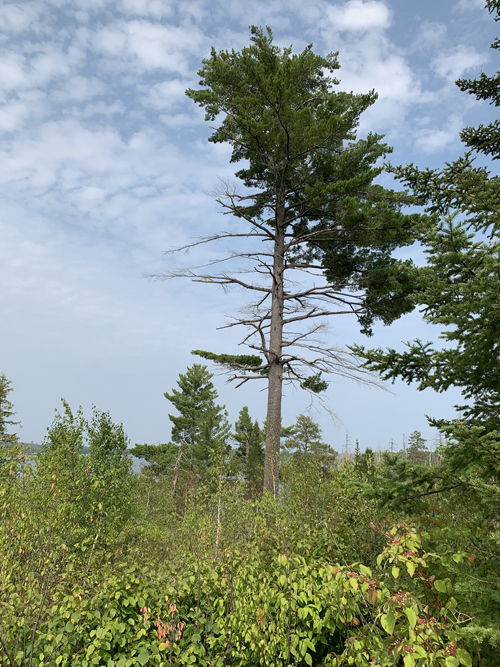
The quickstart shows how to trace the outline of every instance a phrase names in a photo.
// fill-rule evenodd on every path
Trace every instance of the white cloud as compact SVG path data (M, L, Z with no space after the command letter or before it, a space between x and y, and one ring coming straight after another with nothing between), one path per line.
M485 0L458 0L454 6L454 10L463 11L467 11L480 9L484 9L485 5Z
M475 69L487 60L487 56L478 53L474 47L469 46L462 44L458 44L454 49L447 53L439 56L434 60L433 67L438 75L452 82L453 82L467 71Z
M460 115L453 114L448 118L445 129L423 128L416 133L416 146L424 152L429 153L440 151L460 141L459 136L459 132L463 125L463 119Z
M157 18L169 16L173 13L173 2L168 2L168 0L122 0L119 4L121 10L126 14L142 16L151 16Z
M329 5L326 9L327 16L335 29L358 32L376 29L384 29L389 27L391 22L390 11L388 7L385 3L378 0L349 0L343 6L335 5Z
M168 127L176 129L191 126L191 127L199 125L199 120L196 116L185 114L161 114L159 117Z
M101 95L106 91L106 87L103 81L95 77L85 77L77 75L70 78L64 83L63 87L52 94L52 98L58 102L81 102L86 101L96 96Z
M8 3L3 4L0 14L0 28L7 33L19 33L29 28L33 27L34 22L37 20L43 8L43 4L34 2L26 2L21 5L20 4Z
M196 26L189 26L183 27L171 25L163 25L146 21L137 21L121 22L103 28L96 34L94 43L97 50L111 57L125 61L135 61L140 68L146 70L152 70L156 69L189 74L188 57L194 53L198 53L205 41L203 34Z
M116 100L112 103L108 104L102 101L99 101L93 104L88 104L80 111L75 111L75 116L83 118L88 118L92 116L110 116L118 114L123 115L127 113L127 108L121 100Z
M429 46L437 46L441 45L447 33L447 26L440 22L422 21L419 27L418 34L415 40L416 47Z
M156 84L149 89L147 94L140 99L145 105L156 109L163 110L170 109L186 100L185 91L188 87L197 85L194 81L176 79L172 79Z
M8 90L23 88L27 86L29 76L25 66L27 60L23 55L16 53L10 53L2 58L0 61L0 87L4 90L10 91Z
M46 95L41 91L34 91L22 92L18 99L12 99L5 103L0 109L0 132L13 132L26 124L28 120L33 120L45 115L49 111L49 107L46 101Z
M341 79L340 89L357 93L366 93L374 88L379 97L375 104L361 116L360 132L375 131L387 133L392 141L404 124L406 117L412 106L429 100L429 95L423 91L420 82L403 52L395 47L384 32L373 31L348 42L344 40L333 40L325 28L323 34L328 50L338 49L341 68L337 76Z
M54 80L67 78L76 74L76 69L82 62L84 58L84 52L79 48L71 46L66 50L62 50L54 44L39 44L29 55L13 52L6 53L0 60L0 88L5 91L20 90L45 86Z

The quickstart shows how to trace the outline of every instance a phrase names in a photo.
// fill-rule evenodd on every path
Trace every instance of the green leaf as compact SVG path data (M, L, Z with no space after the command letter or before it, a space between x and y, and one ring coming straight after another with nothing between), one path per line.
M392 635L394 630L396 620L391 611L387 614L382 615L381 620L381 624L388 634Z
M139 662L143 667L149 660L149 653L146 651L142 651L137 658Z
M372 573L370 568L362 564L360 564L359 567L360 572L366 576L370 577L371 578L372 577Z
M466 650L462 649L457 649L456 656L460 662L465 667L472 667L472 659L470 655Z
M305 662L309 665L312 666L312 657L310 653L306 653L304 657Z
M415 627L417 620L416 614L414 610L411 608L405 608L404 611L408 618L408 620L412 629Z
M453 656L448 656L446 659L445 663L446 667L459 667L459 663L460 664L457 658Z
M447 588L445 580L435 580L434 582L434 586L437 591L442 593L446 593Z
M395 566L393 566L392 569L392 576L396 579L398 579L400 574L400 568Z
M414 655L408 654L404 656L404 667L414 667L415 665L415 660L413 656Z
M407 570L411 578L412 577L413 577L415 570L415 565L411 562L407 562L406 565Z

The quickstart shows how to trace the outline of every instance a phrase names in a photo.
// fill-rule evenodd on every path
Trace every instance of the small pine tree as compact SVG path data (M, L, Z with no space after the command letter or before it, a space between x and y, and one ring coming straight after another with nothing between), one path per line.
M420 431L416 430L411 433L408 439L407 457L409 461L415 464L424 465L428 460L426 441L422 436Z
M249 413L248 407L244 406L240 411L238 420L235 424L235 429L232 438L236 445L236 454L246 468L248 464L250 447L253 431L253 423Z
M262 489L264 456L264 446L265 438L263 430L260 427L258 421L252 421L246 406L240 411L238 420L235 424L235 431L232 437L234 442L237 444L236 451L236 455L240 461L244 477L251 487L252 491L258 491Z
M314 457L324 465L328 464L327 468L335 461L337 454L329 444L323 443L321 427L308 415L301 414L297 417L296 422L291 431L291 435L286 440L283 446L289 450L293 450L300 455L309 455Z
M168 415L173 424L171 440L179 444L183 439L187 446L184 460L189 461L192 468L200 470L209 466L214 462L214 457L220 458L225 456L229 451L228 441L230 430L225 407L216 404L218 394L211 380L213 375L209 373L206 366L195 364L184 374L180 374L177 382L179 389L173 389L171 394L165 392L164 396L171 402L180 414L178 416Z
M18 437L15 433L8 433L8 426L15 426L20 424L20 422L10 419L16 414L13 410L13 404L8 399L8 394L12 391L11 382L6 377L3 372L0 376L0 441L7 444L16 444L20 441Z

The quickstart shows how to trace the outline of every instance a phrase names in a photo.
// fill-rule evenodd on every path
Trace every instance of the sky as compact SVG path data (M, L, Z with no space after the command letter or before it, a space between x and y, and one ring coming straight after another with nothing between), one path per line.
M12 400L23 428L18 432L24 442L41 442L62 397L90 417L92 405L110 412L114 420L123 423L132 444L169 441L171 404L162 395L176 386L178 375L200 360L189 353L194 349L239 353L239 335L234 329L218 330L247 299L243 292L222 293L217 287L187 281L151 282L142 276L216 258L209 246L176 258L162 253L195 237L221 231L228 223L210 194L220 178L231 179L236 168L229 163L230 147L207 143L210 130L202 112L183 92L198 85L197 70L211 49L240 49L249 43L249 24L272 27L277 44L300 51L310 43L320 55L339 50L341 90L360 92L376 89L380 98L361 118L359 137L371 131L381 133L394 148L390 162L437 168L465 152L458 135L460 128L490 120L492 108L457 90L454 79L497 70L491 48L496 26L481 0L349 0L342 2L323 0L224 0L37 0L2 4L0 21L0 369L13 384ZM442 395L397 383L384 390L334 378L323 399L328 410L310 402L308 393L286 387L283 405L284 424L291 424L305 410L322 425L324 440L339 450L358 439L361 447L386 448L391 439L401 447L403 435L418 429L431 443L437 434L427 424L426 415L451 418L460 396L456 389ZM416 337L437 342L440 330L425 324L417 311L388 327L376 324L374 337L365 339L350 317L332 318L326 343L339 346L356 342L373 347L397 346ZM245 404L255 419L265 419L266 395L263 383L248 383L237 390L217 374L213 380L232 423ZM418 261L422 255L415 248L407 253Z

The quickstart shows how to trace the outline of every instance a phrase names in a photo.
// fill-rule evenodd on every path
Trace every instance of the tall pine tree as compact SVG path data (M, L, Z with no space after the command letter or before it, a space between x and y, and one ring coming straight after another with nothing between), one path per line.
M217 197L222 207L234 216L234 231L215 233L201 242L243 237L246 245L232 256L243 264L253 262L246 275L240 266L217 275L192 270L168 273L165 277L186 276L202 282L243 288L257 299L233 325L245 327L244 343L263 356L218 354L199 350L197 354L224 365L239 383L252 379L266 380L268 388L265 470L265 488L275 495L278 491L283 381L295 382L315 393L328 385L320 373L335 373L347 377L365 378L349 353L318 342L316 335L321 328L321 317L354 312L363 331L370 334L373 321L380 318L386 325L414 306L408 298L415 270L411 263L391 258L395 248L413 243L417 216L404 216L399 209L409 200L404 194L387 191L373 182L383 169L375 163L392 149L373 133L361 140L355 136L360 117L378 98L374 91L358 95L333 90L338 81L333 75L339 67L336 53L324 57L314 54L310 46L297 55L274 44L272 32L252 27L251 44L238 52L212 50L199 72L201 89L185 91L192 100L205 109L208 122L222 117L209 140L215 143L226 142L232 147L231 161L242 163L236 175L247 189L241 193L229 183ZM307 274L314 277L303 287L297 281Z

